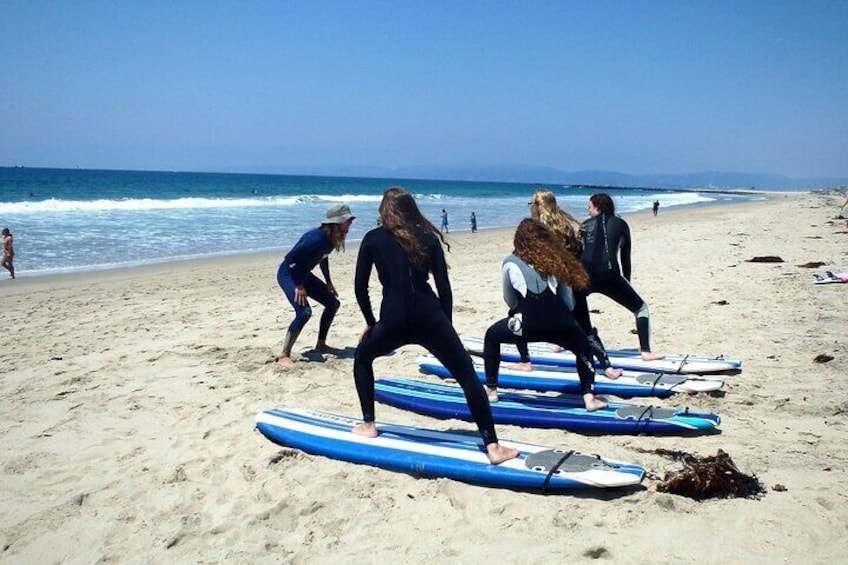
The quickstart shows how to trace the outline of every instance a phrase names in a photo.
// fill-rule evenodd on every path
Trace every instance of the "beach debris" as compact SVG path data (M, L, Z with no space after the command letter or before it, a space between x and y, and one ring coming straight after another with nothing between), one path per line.
M684 452L656 449L655 453L673 458L682 462L684 466L682 470L667 473L664 479L657 487L657 491L684 496L697 500L704 500L714 498L758 498L765 494L765 489L755 475L747 475L739 471L729 455L720 448L715 456L698 456Z
M818 268L826 265L826 263L819 261L812 261L804 264L798 265L797 266L801 268Z
M785 486L779 483L772 486L772 490L776 491L777 492L785 492L789 489Z
M712 302L712 304L717 305L727 305L730 303L726 300L718 300L720 301L716 301Z
M834 357L830 355L822 353L814 357L813 361L817 363L826 363L831 361L835 358Z
M785 261L781 257L777 256L769 255L764 256L756 256L748 260L748 262L765 263L782 263Z

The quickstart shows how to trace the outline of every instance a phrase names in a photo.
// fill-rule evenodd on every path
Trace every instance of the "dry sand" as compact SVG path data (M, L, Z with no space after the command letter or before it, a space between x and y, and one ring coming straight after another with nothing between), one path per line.
M720 413L722 434L698 437L612 437L498 426L501 437L597 453L644 465L650 473L640 490L547 496L480 487L447 480L429 480L309 455L273 445L252 428L255 413L281 404L359 416L349 354L322 359L306 354L293 371L283 372L273 362L292 314L273 278L282 253L179 263L109 272L0 281L2 453L0 457L0 561L12 563L172 562L177 563L512 563L602 560L643 563L842 563L848 555L847 430L848 285L812 285L812 272L848 269L848 228L836 220L838 195L786 194L768 201L630 216L634 242L634 285L651 305L655 351L726 355L744 360L742 374L728 377L725 395L680 396L661 402ZM479 334L504 313L499 282L499 262L511 249L511 229L452 235L451 274L455 295L454 321L460 333ZM743 472L756 475L768 490L764 498L702 501L656 492L657 480L680 465L646 450L660 448L712 455L723 448ZM330 259L342 306L328 342L351 353L363 324L352 291L355 248ZM632 316L597 294L589 301L607 346L637 347ZM408 347L376 363L377 376L417 376L418 347ZM437 428L474 429L470 423L436 420L378 405L378 420ZM318 323L312 320L294 350L302 355L314 344ZM753 263L746 260L761 255L780 255L784 263ZM798 267L812 260L826 263L819 269ZM826 364L813 361L822 352L835 358Z

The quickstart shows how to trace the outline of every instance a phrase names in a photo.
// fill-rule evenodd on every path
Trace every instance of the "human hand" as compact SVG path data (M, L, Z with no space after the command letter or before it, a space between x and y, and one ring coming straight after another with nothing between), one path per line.
M326 284L328 292L335 296L338 296L338 293L335 288L332 282L327 282Z
M309 303L307 303L308 294L303 286L295 286L295 302L301 306L305 306Z

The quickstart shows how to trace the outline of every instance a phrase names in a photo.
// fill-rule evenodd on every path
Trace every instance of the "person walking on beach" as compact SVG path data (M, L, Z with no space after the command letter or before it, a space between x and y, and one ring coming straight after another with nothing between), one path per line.
M313 314L308 298L312 298L324 306L324 311L321 317L317 342L315 348L319 352L327 349L326 340L331 324L340 305L337 292L331 280L328 256L334 250L339 251L344 248L345 239L355 218L346 204L335 204L328 208L325 219L320 226L305 233L285 257L278 268L277 281L295 311L295 318L286 332L282 353L277 359L277 363L284 368L291 368L295 364L291 357L292 348L303 328ZM324 283L311 272L318 264L324 278Z
M440 360L462 387L470 410L485 445L489 461L494 465L518 456L517 450L499 445L490 406L482 385L478 379L469 355L452 325L452 294L442 244L448 246L439 230L423 216L411 194L402 187L391 187L384 193L380 208L381 226L371 230L363 238L357 259L354 285L356 298L366 323L355 352L353 374L364 422L354 427L352 432L367 437L376 437L379 431L376 425L373 361L379 357L387 355L403 345L416 344L423 346ZM368 289L369 281L374 266L383 290L379 321L375 318ZM428 283L429 275L433 275L438 297Z
M484 340L484 360L487 390L491 401L496 401L500 360L501 344L523 341L546 341L565 347L574 353L585 407L588 412L606 407L608 403L594 396L593 389L595 373L591 360L592 350L585 334L572 315L573 299L572 288L586 288L590 281L577 259L567 248L563 240L538 220L525 218L515 231L513 253L505 258L502 265L502 275L504 299L510 309L510 316L494 323L486 332ZM622 373L609 367L606 372L608 378L617 379Z
M476 234L477 230L477 219L476 215L474 211L472 211L471 214L470 218L471 232Z
M13 238L9 228L3 228L1 233L2 235L2 245L3 253L2 266L9 271L11 279L15 279L14 257Z
M658 213L658 211L660 204L658 199L653 200L652 208L652 212L654 217L656 217Z
M646 361L661 359L663 355L651 352L650 339L650 316L648 305L630 284L631 274L631 239L629 225L615 214L614 202L608 194L600 193L590 196L588 207L590 218L584 222L582 231L583 237L582 261L590 277L590 285L587 295L597 292L606 296L629 310L635 315L637 332L639 339L641 358ZM578 315L578 321L582 327L589 327L588 310L582 320Z
M448 215L445 209L442 209L440 217L441 221L441 231L444 233L449 233L449 222Z

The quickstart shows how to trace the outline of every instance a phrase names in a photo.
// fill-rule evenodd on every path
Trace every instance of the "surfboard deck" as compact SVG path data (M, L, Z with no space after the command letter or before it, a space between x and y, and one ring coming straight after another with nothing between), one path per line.
M624 371L623 375L617 379L610 379L601 374L596 375L594 389L594 393L614 395L622 398L643 397L657 397L664 398L676 393L714 392L723 389L724 380L715 376L696 376L684 374L643 373L631 371ZM509 368L506 363L501 362L498 381L499 387L530 390L541 392L580 393L579 377L574 368L550 366L542 368L535 368L531 371L522 371ZM454 378L435 357L428 355L421 355L418 360L420 370L437 375L442 378ZM485 372L482 359L472 358L478 379L485 384Z
M643 361L638 350L606 350L613 367L627 370L676 374L700 374L732 371L741 368L741 361L728 359L686 355L666 355L663 359L652 361ZM530 343L528 348L532 362L537 364L572 367L576 364L574 356L570 351L552 352L548 344L538 343ZM461 339L469 352L476 355L483 355L484 338L477 336L472 336ZM520 356L516 347L510 344L501 344L501 360L515 362L520 361Z
M448 478L475 484L523 490L550 492L575 489L620 487L638 485L646 472L641 466L549 447L500 439L503 445L519 449L520 457L497 465L489 464L480 434L448 432L384 423L377 423L379 434L377 438L367 438L350 432L362 420L329 413L303 409L282 407L261 412L255 417L256 427L263 435L276 444L335 459L431 478Z
M591 412L586 411L581 395L567 395L549 396L508 392L499 392L499 401L490 403L495 423L537 428L550 428L581 432L593 432L627 434L684 434L714 432L721 421L718 415L681 408L637 405L611 402L607 408ZM377 400L388 405L422 414L445 419L454 418L473 422L463 391L460 387L399 378L380 379L375 382L375 395Z

